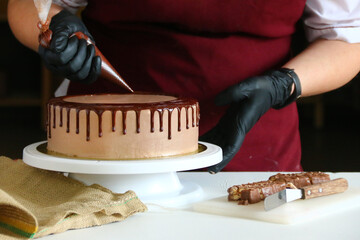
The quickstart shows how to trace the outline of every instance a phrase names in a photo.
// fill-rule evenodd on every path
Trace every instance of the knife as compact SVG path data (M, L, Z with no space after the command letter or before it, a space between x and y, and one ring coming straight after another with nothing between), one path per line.
M346 179L342 178L338 178L330 181L317 184L311 185L306 186L300 189L286 189L274 194L269 196L265 198L264 203L264 207L266 211L268 211L289 202L299 199L309 199L329 195L339 193L346 191L348 187L348 183Z

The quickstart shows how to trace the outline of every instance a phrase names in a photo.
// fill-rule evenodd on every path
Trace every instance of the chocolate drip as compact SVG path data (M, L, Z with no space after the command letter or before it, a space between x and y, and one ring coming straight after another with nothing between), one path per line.
M70 131L70 111L71 109L70 108L66 108L67 115L66 119L67 117L67 128L66 132L69 133Z
M200 118L200 110L199 103L196 103L196 109L197 113L196 118L196 126L198 127L199 126Z
M112 132L115 132L116 128L115 127L116 111L114 110L111 111L112 115Z
M194 109L195 108L191 107L192 111L192 127L195 127L195 116Z
M59 126L62 127L63 125L63 107L60 107L60 111L59 109L60 113L60 117Z
M171 131L171 119L172 113L174 109L167 109L168 111L168 139L171 139L172 138Z
M136 114L136 132L139 133L140 133L140 110L136 110L135 112Z
M181 130L181 112L182 108L176 108L178 112L178 132L182 131Z
M189 107L186 107L186 129L189 129L189 117L188 110L189 112Z
M52 105L48 104L48 116L47 125L48 133L48 137L51 138L51 125L50 127L51 121L51 114L50 109L51 111L51 106Z
M123 131L124 136L126 133L126 119L127 111L123 111L122 113L122 117Z
M86 140L89 141L90 139L90 110L88 109L86 109Z
M102 122L103 114L106 110L111 112L112 126L112 131L115 132L116 128L116 114L118 111L122 112L122 131L125 136L127 132L127 126L126 124L128 111L135 111L136 117L136 132L139 133L141 128L140 123L140 119L141 111L145 109L150 109L150 131L155 133L155 112L158 112L159 116L159 131L163 133L164 127L164 112L168 110L168 139L172 138L171 126L172 112L176 109L178 113L178 124L177 128L179 132L182 131L181 120L181 110L185 107L186 117L186 129L189 129L189 108L191 108L192 114L192 127L198 126L200 117L199 106L196 100L188 98L177 99L163 102L153 103L113 104L81 103L79 103L64 101L65 97L58 98L50 99L48 106L48 119L47 123L48 133L48 137L51 138L51 128L50 123L52 123L52 128L56 128L56 107L59 107L60 115L59 123L61 128L63 125L63 109L66 108L66 133L70 132L70 115L71 109L75 109L76 119L76 134L79 134L80 130L80 111L85 110L86 118L86 140L90 142L90 130L91 122L90 114L92 110L98 117L98 136L103 137Z
M76 109L76 134L79 134L79 115L80 109Z
M163 117L164 111L161 109L156 110L158 111L159 115L159 120L160 128L160 132L163 132Z
M150 114L150 124L151 128L150 126L150 132L152 132L152 134L155 130L154 123L154 116L155 110L153 109L151 109Z
M98 111L97 110L98 120L98 130L99 128L98 136L101 137L102 137L103 134L102 129L102 116L104 111L102 110Z
M53 110L53 128L57 127L56 126L56 108L54 105Z

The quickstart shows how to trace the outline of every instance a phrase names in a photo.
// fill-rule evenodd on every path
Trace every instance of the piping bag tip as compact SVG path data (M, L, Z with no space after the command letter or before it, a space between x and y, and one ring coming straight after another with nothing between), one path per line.
M101 76L110 81L111 81L116 84L121 86L125 89L133 93L134 92L130 87L120 75L96 46L87 35L81 32L76 32L72 34L74 35L80 39L85 39L88 43L89 44L93 44L95 48L95 55L100 57L102 61L101 66Z
M40 21L39 21L37 26L40 30L39 39L38 39L41 46L45 48L50 48L50 42L52 38L52 31L49 29L50 21L48 18L48 15L52 2L51 0L34 0L34 3L37 10ZM96 51L96 55L100 56L102 60L101 75L105 78L121 86L127 90L133 93L134 92L124 80L120 76L94 44ZM90 44L93 44L89 38L89 37L84 34L80 32L73 33L80 39L83 38Z
M88 36L81 32L75 32L75 33L70 36L70 37L75 35L77 38L81 39L85 39L88 43L89 44L93 44L95 48L95 55L100 57L102 62L101 63L101 72L100 76L118 85L119 85L128 91L132 93L134 93L134 92L130 86L129 86L115 69L90 39ZM50 44L50 42L52 38L52 32L48 27L49 22L47 22L47 25L43 26L41 23L37 25L40 28L41 32L39 36L39 42L43 47L48 48Z
M108 61L97 49L95 50L99 52L98 53L97 55L100 56L102 61L101 66L101 72L100 76L122 87L132 93L134 92L132 88L130 87L120 75Z
M124 82L124 83L123 87L127 89L129 92L134 93L134 90Z

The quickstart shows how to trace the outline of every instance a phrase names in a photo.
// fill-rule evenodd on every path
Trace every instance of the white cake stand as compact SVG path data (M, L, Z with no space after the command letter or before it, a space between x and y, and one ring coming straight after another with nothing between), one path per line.
M60 172L69 173L69 177L76 179L88 185L96 183L101 185L115 192L122 193L132 189L144 203L152 203L167 207L175 207L184 206L192 202L197 201L202 198L202 188L195 183L189 182L180 182L176 172L204 168L219 163L222 159L222 151L220 147L209 143L199 142L199 151L193 154L166 158L139 160L99 160L70 158L48 154L46 150L46 141L31 144L23 149L23 161L29 165L38 168Z

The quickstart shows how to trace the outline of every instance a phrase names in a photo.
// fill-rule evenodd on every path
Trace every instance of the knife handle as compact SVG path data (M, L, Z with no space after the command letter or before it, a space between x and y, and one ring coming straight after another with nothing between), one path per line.
M342 192L346 191L348 187L348 183L346 179L342 178L338 178L330 181L312 185L306 186L302 188L303 194L303 199L309 199L324 196Z

